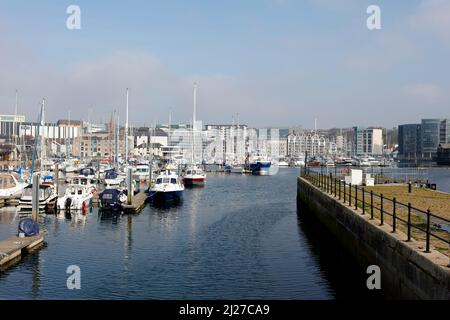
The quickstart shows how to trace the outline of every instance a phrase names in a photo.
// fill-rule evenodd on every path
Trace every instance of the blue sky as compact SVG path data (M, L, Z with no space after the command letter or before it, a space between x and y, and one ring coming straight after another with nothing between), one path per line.
M5 71L0 74L0 97L1 113L11 113L14 107L14 89L20 89L20 110L31 120L37 116L37 105L41 97L47 97L50 121L66 117L69 108L73 118L87 119L87 110L93 107L95 120L106 120L114 107L124 114L124 89L130 86L130 118L137 125L167 121L169 107L175 121L189 121L192 102L192 82L199 81L199 117L206 123L229 123L234 113L239 113L241 121L253 126L312 126L316 117L320 127L363 125L393 126L401 123L414 122L423 117L450 117L449 93L450 9L449 0L410 0L392 1L336 0L184 1L0 1L0 67ZM380 5L382 12L382 30L370 31L366 28L366 7L371 4ZM71 4L80 5L82 30L70 31L66 28L66 8Z

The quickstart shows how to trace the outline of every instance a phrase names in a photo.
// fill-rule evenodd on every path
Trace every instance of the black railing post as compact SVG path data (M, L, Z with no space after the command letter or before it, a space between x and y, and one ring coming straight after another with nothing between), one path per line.
M384 215L383 200L384 198L382 193L380 196L381 200L380 209L380 220L381 224L380 224L381 226L384 225Z
M335 174L334 183L334 194L336 198L337 196L337 183L338 181Z
M355 186L355 210L359 209L358 208L358 188L356 184Z
M351 208L351 195L352 185L350 182L349 187L349 205Z
M333 186L332 173L329 174L330 185L330 189L329 191L332 196L333 192Z
M408 203L408 216L407 233L407 241L411 241L411 203Z
M363 213L362 213L364 216L365 212L365 188L362 188L362 209Z
M373 195L373 191L372 189L370 193L371 195L371 220L375 219L374 218L374 206Z
M344 195L343 199L344 201L344 205L346 202L346 183L344 180L343 185Z
M430 217L431 213L429 209L427 211L427 219L426 236L426 250L425 252L429 253L430 251Z
M396 199L394 196L393 201L393 232L396 232Z
M341 200L341 181L339 178L339 200Z

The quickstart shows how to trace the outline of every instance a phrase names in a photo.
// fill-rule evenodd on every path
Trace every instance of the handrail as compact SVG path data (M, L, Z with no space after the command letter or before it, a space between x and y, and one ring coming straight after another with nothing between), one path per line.
M443 242L450 246L450 239L443 238L441 234L436 234L433 230L431 220L432 218L439 219L441 223L450 223L449 219L434 213L429 210L423 210L412 206L411 203L405 204L399 201L395 198L388 198L381 194L377 194L372 191L368 191L363 188L351 184L347 184L331 173L325 174L312 170L305 168L301 171L300 177L307 179L312 184L327 193L330 194L340 201L356 210L361 208L363 216L367 210L373 220L375 210L379 212L381 225L383 225L385 216L392 218L392 232L396 232L398 222L405 224L407 228L407 241L411 241L411 233L412 229L417 230L425 234L426 247L424 252L430 252L430 247L431 237ZM427 219L422 223L412 223L413 216ZM407 220L403 217L397 214L407 208ZM379 206L374 204L374 199L380 201ZM392 211L388 211L387 204L391 206ZM441 229L441 230L448 233L448 231ZM368 205L368 210L365 209Z

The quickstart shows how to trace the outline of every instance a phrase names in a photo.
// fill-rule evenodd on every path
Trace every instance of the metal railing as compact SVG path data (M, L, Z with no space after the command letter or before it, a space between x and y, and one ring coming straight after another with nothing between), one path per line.
M450 250L450 235L449 230L445 230L442 225L450 226L450 220L433 213L428 209L426 211L412 206L411 202L406 204L399 201L395 198L390 198L386 197L382 194L377 194L372 191L367 191L365 187L349 184L330 173L325 174L308 168L303 168L300 175L314 185L323 191L333 196L347 205L364 215L369 214L371 220L378 218L381 226L387 224L392 226L392 232L395 233L400 225L404 226L407 237L406 241L411 241L413 235L421 240L425 240L425 252L429 253L431 240L432 239L446 245Z

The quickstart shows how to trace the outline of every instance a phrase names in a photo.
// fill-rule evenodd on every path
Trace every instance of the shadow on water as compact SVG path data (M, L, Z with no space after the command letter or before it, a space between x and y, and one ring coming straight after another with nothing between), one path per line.
M99 210L98 213L98 218L99 222L106 222L111 221L113 225L114 224L117 224L119 221L121 217L121 212L117 210Z
M297 204L297 212L299 233L305 235L309 242L312 255L316 257L321 271L324 276L330 283L335 295L335 299L365 299L374 299L379 300L386 299L382 290L369 290L366 285L367 278L371 275L366 274L366 268L362 267L352 255L342 246L337 241L331 232L316 219L306 206L302 206L301 204Z
M181 200L175 201L162 202L150 201L150 206L158 211L169 211L173 209L180 208L183 202L182 198Z

